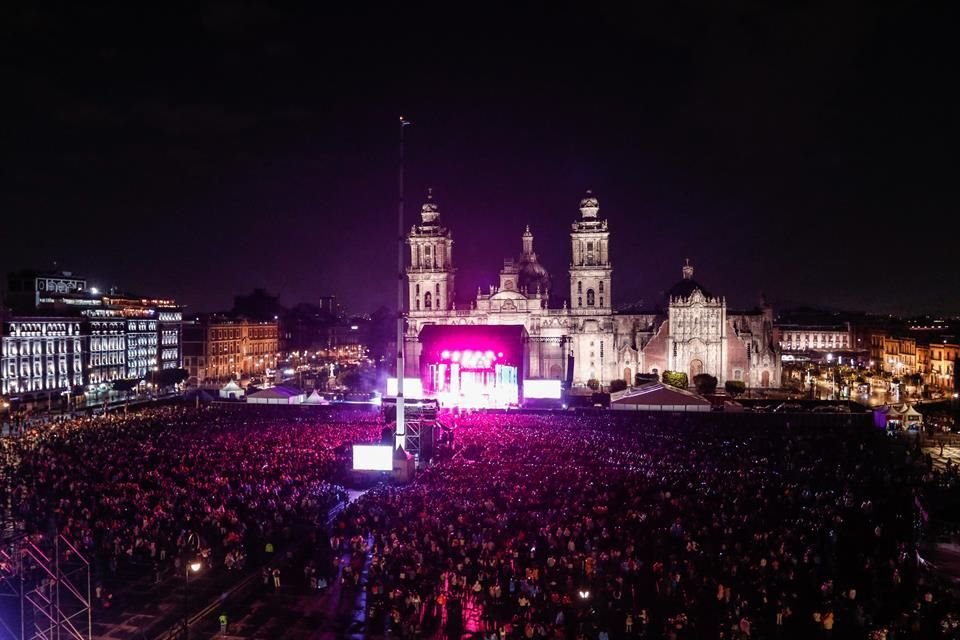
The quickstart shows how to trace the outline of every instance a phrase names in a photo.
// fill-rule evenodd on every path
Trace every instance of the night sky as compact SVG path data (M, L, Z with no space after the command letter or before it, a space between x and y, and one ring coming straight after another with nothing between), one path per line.
M0 204L3 243L0 270L58 267L87 275L93 285L175 297L196 311L229 308L234 294L264 286L288 305L333 293L351 312L395 305L397 120L407 116L407 227L415 221L427 186L433 186L445 224L453 230L460 297L495 281L503 258L518 254L524 224L531 224L540 258L566 292L570 226L585 189L595 191L611 227L615 305L654 304L679 277L683 257L692 259L698 280L737 309L754 306L763 292L776 307L803 305L906 314L960 312L955 15L934 3L731 3L643 2L632 10L597 12L594 5L541 4L525 9L491 3L402 4L344 3L338 13L311 3L296 11L252 1L220 4L128 3L102 8L3 3L0 7L2 102L0 111Z

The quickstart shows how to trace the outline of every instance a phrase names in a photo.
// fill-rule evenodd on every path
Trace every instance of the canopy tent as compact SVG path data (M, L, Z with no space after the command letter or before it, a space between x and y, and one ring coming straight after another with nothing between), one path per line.
M284 386L275 386L246 396L247 402L251 404L297 405L304 403L304 395L301 390Z
M303 401L303 404L310 405L328 405L329 401L324 398L315 390Z
M874 422L877 427L898 427L904 429L921 426L923 421L923 415L919 412L911 405L905 403L898 405L888 405L874 410Z
M706 412L711 410L711 404L709 400L693 392L658 382L612 394L610 405L612 410L645 411L698 412Z
M222 399L228 399L233 400L242 398L244 395L244 390L235 381L231 380L224 387L219 390L219 397Z

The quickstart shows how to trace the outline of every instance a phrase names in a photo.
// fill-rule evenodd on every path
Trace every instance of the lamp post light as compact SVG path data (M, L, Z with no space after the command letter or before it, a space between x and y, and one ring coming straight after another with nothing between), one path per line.
M185 584L182 611L183 637L188 640L190 635L188 610L190 575L192 573L199 573L202 567L201 561L195 559L187 564L185 570Z

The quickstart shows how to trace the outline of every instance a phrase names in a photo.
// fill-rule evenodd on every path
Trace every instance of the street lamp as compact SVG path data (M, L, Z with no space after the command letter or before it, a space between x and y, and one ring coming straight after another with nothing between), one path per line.
M184 595L182 603L182 607L183 637L188 640L190 635L189 628L188 607L189 593L189 579L191 573L198 573L202 567L200 560L194 560L186 565L185 574L185 584Z

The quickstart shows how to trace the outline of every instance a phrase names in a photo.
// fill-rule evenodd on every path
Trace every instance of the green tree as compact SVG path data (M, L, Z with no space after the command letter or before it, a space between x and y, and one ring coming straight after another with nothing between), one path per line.
M706 373L702 373L697 375L692 379L698 393L703 394L712 394L716 392L718 381L716 377Z
M620 379L615 379L610 382L609 389L610 393L620 392L626 390L627 384L624 380Z
M735 380L729 380L725 382L725 391L731 396L736 397L743 394L746 389L745 381Z
M667 371L663 371L662 378L663 383L672 386L679 388L688 388L688 377L685 372Z
M587 386L591 389L595 391L599 389L600 385L599 380L595 379L596 378L592 378L587 381Z

